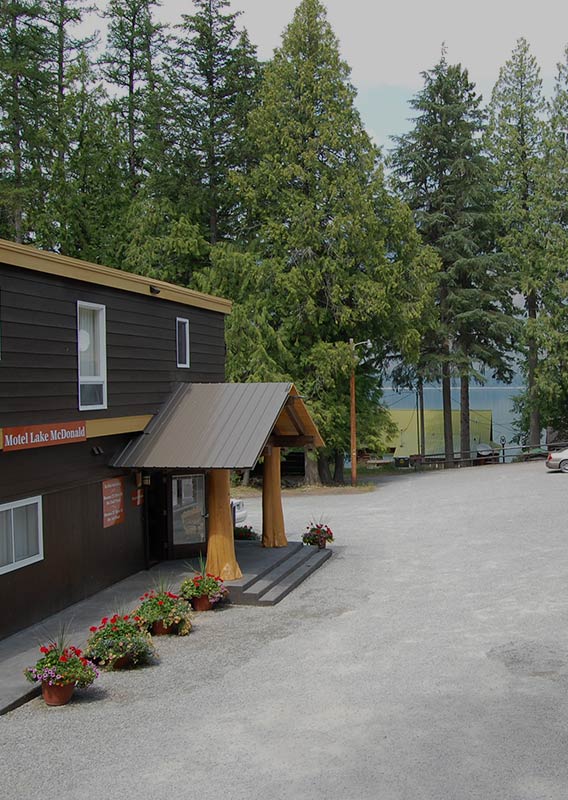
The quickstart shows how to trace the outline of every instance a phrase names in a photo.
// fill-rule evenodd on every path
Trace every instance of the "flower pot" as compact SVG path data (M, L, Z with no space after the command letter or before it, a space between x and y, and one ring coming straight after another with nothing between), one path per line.
M201 595L203 596L195 597L191 598L191 605L195 611L204 611L211 610L213 606L207 595Z
M175 633L177 628L177 624L166 625L163 620L157 620L152 624L151 631L152 635L158 636L165 635L170 635Z
M50 685L46 682L42 682L42 695L46 705L53 706L58 706L67 704L70 700L73 694L75 687L75 683L70 683L62 685Z
M326 547L326 540L324 540L318 542L318 549L325 549Z
M127 654L117 658L112 664L112 670L118 670L128 668L133 665L133 658L131 654Z

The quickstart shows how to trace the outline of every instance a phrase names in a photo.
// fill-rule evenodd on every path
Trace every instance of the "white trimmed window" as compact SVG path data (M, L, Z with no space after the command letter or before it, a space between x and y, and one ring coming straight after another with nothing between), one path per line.
M176 318L176 338L177 360L177 367L190 368L190 349L189 326L189 320L182 318Z
M106 325L105 306L86 302L78 301L77 306L78 352L79 410L107 409L106 341Z
M0 574L24 567L43 559L42 506L41 497L34 497L11 503L0 505Z

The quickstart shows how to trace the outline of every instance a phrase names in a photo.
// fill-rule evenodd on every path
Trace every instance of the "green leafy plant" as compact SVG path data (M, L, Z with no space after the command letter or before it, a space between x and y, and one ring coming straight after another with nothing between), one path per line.
M303 544L325 546L326 543L334 541L334 537L332 532L328 525L320 522L316 523L310 522L305 533L303 534L302 538Z
M86 655L99 664L113 669L119 659L126 658L133 665L146 662L155 652L150 634L140 628L140 618L136 616L114 614L111 618L103 617L99 626L90 627L91 635L87 642Z
M194 570L194 576L186 579L182 582L180 589L180 595L189 601L193 598L207 596L212 604L217 603L224 599L228 596L228 589L225 587L221 578L205 571L205 566L201 557L199 561L200 570Z
M234 527L234 540L255 541L259 541L260 537L258 533L255 532L252 526L244 525Z
M166 628L174 626L178 636L188 635L192 628L190 611L187 601L163 587L146 592L140 597L141 603L132 613L133 617L141 629L149 630L154 623L161 621Z
M67 644L60 638L58 641L52 641L40 647L41 656L34 666L28 667L24 670L25 678L31 682L46 683L51 686L60 686L72 684L80 688L84 688L92 684L99 674L96 666L87 658L79 648Z

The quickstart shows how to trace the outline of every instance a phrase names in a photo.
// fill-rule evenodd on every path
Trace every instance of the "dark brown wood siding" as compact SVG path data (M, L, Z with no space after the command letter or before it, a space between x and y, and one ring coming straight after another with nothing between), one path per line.
M225 347L224 342L224 314L114 289L24 270L0 264L0 427L93 418L126 416L156 413L177 382L216 382L224 380ZM105 305L106 309L108 405L106 410L78 411L77 340L77 305L78 300ZM176 317L189 318L191 367L187 369L176 367Z
M128 436L95 438L87 442L34 450L0 453L0 503L38 495L42 495L44 559L40 562L0 575L0 602L10 611L0 619L0 638L9 635L99 591L144 567L144 540L143 507L133 506L130 495L135 488L134 476L108 467L105 462L110 454L123 446ZM102 480L124 475L125 518L125 522L104 529L102 519ZM90 449L95 443L104 448L105 454L93 456Z

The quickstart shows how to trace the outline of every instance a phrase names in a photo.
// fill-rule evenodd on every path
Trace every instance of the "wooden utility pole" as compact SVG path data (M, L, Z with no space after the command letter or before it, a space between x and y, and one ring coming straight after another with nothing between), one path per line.
M355 345L352 337L349 341L352 351L352 360L350 382L350 437L351 459L351 485L356 487L357 481L357 454L356 431L356 406L355 383Z

